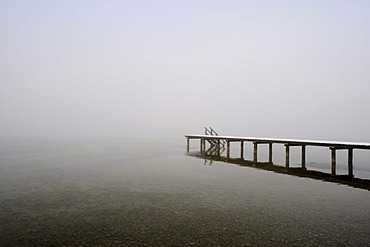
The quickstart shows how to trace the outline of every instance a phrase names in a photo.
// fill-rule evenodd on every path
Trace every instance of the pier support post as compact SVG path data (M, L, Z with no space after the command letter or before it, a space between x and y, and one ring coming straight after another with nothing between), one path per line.
M227 158L230 158L230 141L227 141Z
M353 148L349 148L351 149L348 149L348 175L353 178L354 177L353 170Z
M206 140L202 138L201 141L201 153L205 153L205 148L206 150L205 143L206 145Z
M254 145L253 160L253 161L257 163L258 152L257 154L258 150L258 143L255 142L253 143Z
M301 163L301 165L302 169L306 169L306 146L304 145L300 148L302 148Z
M290 146L287 144L285 144L286 150L286 158L285 167L288 168L289 168L289 158Z
M269 144L269 164L273 164L273 160L272 156L273 152L272 148L273 144L271 141Z
M220 139L218 139L217 142L217 148L216 146L217 151L217 155L220 156L220 152L221 146Z
M331 174L332 176L336 176L336 149L333 147L330 148L331 152Z
M187 138L187 153L189 153L190 149L190 138Z
M241 141L240 152L240 158L243 159L244 159L244 141Z

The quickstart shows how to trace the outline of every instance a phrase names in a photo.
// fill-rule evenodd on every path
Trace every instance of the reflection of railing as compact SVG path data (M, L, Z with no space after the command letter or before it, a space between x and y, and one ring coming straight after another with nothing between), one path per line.
M204 165L209 165L210 167L213 163L213 160L211 159L204 158Z

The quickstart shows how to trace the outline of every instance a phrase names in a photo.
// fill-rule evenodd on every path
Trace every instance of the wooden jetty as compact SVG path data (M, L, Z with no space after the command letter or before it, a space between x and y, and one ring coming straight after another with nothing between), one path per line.
M301 168L306 170L306 146L328 147L331 152L331 176L336 176L336 150L348 150L348 177L354 178L353 167L353 149L361 149L370 150L370 143L343 142L311 140L287 139L269 138L247 137L225 136L220 136L211 128L205 128L205 135L197 135L189 134L185 135L187 142L187 151L189 154L190 148L190 140L200 140L200 153L206 153L206 143L209 143L217 157L226 146L227 158L230 158L230 142L240 142L240 158L243 159L244 149L244 142L249 142L253 143L253 162L257 163L258 145L264 144L269 146L269 164L273 164L273 150L272 148L274 144L280 144L285 146L285 168L289 169L289 159L290 147L297 146L301 147Z

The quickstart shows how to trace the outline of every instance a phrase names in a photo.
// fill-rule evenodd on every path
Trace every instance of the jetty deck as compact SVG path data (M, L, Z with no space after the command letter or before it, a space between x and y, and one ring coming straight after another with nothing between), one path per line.
M370 150L370 143L352 142L333 141L311 140L289 139L270 138L250 137L226 136L219 136L211 127L209 131L206 127L206 135L200 135L186 134L187 142L187 153L190 149L190 140L196 139L200 141L200 152L204 154L206 147L206 142L210 144L214 148L216 155L220 156L221 149L226 146L227 158L230 158L230 142L240 142L240 158L243 159L244 149L244 142L253 142L253 162L258 162L257 158L258 156L258 145L263 144L269 145L269 163L272 164L273 157L272 146L275 144L281 144L285 146L285 167L289 169L289 157L290 147L295 146L301 146L301 168L305 170L306 168L306 147L309 146L328 147L331 152L331 175L336 177L336 150L348 150L348 177L354 178L353 169L353 149L361 149Z

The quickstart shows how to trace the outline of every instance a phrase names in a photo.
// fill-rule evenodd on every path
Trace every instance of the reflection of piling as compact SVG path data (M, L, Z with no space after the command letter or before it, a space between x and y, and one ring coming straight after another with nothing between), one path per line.
M285 147L285 169L290 169L290 147L294 147L296 146L301 147L301 169L306 171L306 147L309 146L328 147L331 152L331 176L337 176L336 171L336 150L348 150L348 177L354 177L353 168L353 149L363 149L370 150L370 143L333 142L325 141L314 141L298 140L286 139L264 138L242 137L220 136L210 127L210 130L206 128L206 135L186 135L187 141L187 152L190 152L190 139L200 139L200 153L209 154L220 156L226 145L226 154L227 158L230 158L231 148L231 142L240 142L240 159L244 161L244 142L248 141L253 143L253 162L258 163L258 144L268 144L268 164L273 164L273 144L283 144ZM210 148L206 151L208 142Z
M211 152L211 146L204 154L200 154L196 152L189 153L188 155L192 156L197 158L204 159L204 165L212 165L212 161L219 161L239 165L243 167L252 167L258 169L280 173L287 174L295 176L313 178L311 179L325 180L323 181L338 183L351 186L356 188L360 188L365 189L370 191L370 180L368 179L355 178L346 176L333 176L330 174L318 171L309 170L298 168L293 168L287 169L283 166L272 165L266 162L260 162L256 163L252 161L236 158L228 158L221 156L216 155L216 154Z

